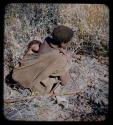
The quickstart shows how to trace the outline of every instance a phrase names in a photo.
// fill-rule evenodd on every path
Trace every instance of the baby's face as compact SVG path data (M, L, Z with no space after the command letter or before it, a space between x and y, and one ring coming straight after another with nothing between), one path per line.
M39 44L34 44L31 46L31 50L34 52L38 52L39 48Z

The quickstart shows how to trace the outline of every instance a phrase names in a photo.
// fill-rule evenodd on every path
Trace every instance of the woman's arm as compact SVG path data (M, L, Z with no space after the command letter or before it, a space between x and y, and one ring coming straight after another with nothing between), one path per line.
M64 86L69 82L70 78L69 72L66 72L66 73L60 76L61 84L62 85Z

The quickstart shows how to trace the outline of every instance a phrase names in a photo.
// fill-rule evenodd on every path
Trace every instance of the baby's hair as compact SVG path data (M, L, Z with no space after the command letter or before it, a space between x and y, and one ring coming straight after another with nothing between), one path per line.
M29 42L27 49L31 49L29 48L34 44L39 44L39 48L40 47L41 41L37 40L33 40Z
M37 44L39 44L39 48L41 44L41 41L37 40L33 40L29 42L27 47L25 51L23 56L25 56L28 51L32 45Z

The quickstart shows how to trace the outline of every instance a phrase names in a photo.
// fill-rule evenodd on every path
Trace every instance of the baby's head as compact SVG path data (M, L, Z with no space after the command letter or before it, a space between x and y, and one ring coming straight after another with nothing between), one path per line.
M31 41L28 45L28 49L27 47L29 54L32 53L36 53L40 50L39 49L41 42L37 40L35 40Z

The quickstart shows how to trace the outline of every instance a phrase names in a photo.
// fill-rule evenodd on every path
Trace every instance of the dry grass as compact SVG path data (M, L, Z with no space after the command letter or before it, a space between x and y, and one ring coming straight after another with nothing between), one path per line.
M14 103L10 103L4 104L4 113L6 118L10 120L27 120L40 121L42 120L51 121L100 121L105 120L107 115L108 109L108 68L109 64L108 59L109 46L108 48L109 38L109 9L105 5L89 4L84 5L78 4L24 4L11 4L6 7L5 16L5 30L4 35L5 39L4 64L4 78L8 74L12 67L16 65L19 59L23 57L24 52L29 41L35 39L43 41L45 37L51 33L53 29L56 25L61 24L66 25L70 27L74 30L74 36L67 48L67 50L73 53L73 61L72 66L70 70L70 74L72 79L68 85L63 88L63 93L67 92L80 91L75 96L71 95L65 96L69 102L69 108L63 109L50 98L46 97L38 97ZM21 94L14 90L10 89L4 82L4 98L7 99L23 98Z

